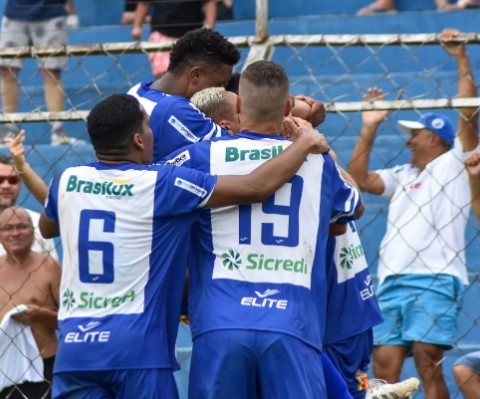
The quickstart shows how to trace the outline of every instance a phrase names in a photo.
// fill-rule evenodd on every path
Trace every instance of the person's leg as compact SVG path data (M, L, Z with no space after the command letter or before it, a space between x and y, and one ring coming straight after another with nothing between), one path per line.
M376 378L384 380L390 383L399 383L400 375L404 360L408 353L408 347L397 345L383 345L379 346L374 346L372 360L373 366L373 373Z
M372 329L368 330L343 340L331 344L324 347L324 351L328 356L347 384L349 392L355 399L364 399L368 385L368 379L367 372L371 359L371 355L373 347L373 342ZM327 385L327 391L330 384L324 367Z
M404 317L403 312L406 305L410 303L411 299L400 282L399 276L390 276L377 288L377 297L384 320L382 323L373 327L374 347L372 354L372 367L375 378L384 380L390 383L395 383L399 382L400 374L404 360L407 355L410 346L410 342L406 341L403 336L404 328Z
M66 57L53 57L49 58L40 58L38 62L40 71L44 82L44 91L46 107L49 112L60 112L64 110L64 92L61 80L61 70L65 68L67 63ZM34 46L58 46L67 44L67 36L66 17L59 17L48 20L32 23L32 41ZM68 144L70 141L63 130L63 126L61 122L56 122L51 126L53 127L52 144Z
M453 368L455 380L461 391L465 399L477 399L480 391L480 352L476 352L463 356L456 361Z
M18 79L19 69L15 68L9 68L1 67L0 72L2 79L2 87L1 92L3 108L3 113L12 113L17 112L18 108L19 100L19 84Z
M258 388L261 393L261 398L289 399L294 398L311 399L326 398L327 394L325 384L321 354L319 350L294 337L287 334L263 331L256 331L257 374ZM249 399L255 398L252 395Z
M338 370L334 365L328 355L324 352L321 353L323 371L324 369L325 385L328 399L353 399L353 397L349 391L345 380Z
M68 372L56 373L53 378L52 391L52 399L116 399L113 390L109 388L112 386L111 372L105 371L98 371L88 372Z
M59 112L63 111L64 107L64 93L62 84L61 79L61 75L60 70L53 70L41 69L41 74L44 81L45 97L47 108L49 112Z
M19 58L13 59L4 59L0 60L0 71L2 83L2 87L1 91L3 110L4 113L12 113L17 112L19 101L19 89L18 74L23 65L23 60ZM5 48L25 46L29 45L29 33L28 26L26 22L11 20L3 16L2 21L0 37L0 47Z
M188 398L193 399L255 399L255 374L256 367L255 358L255 332L247 330L219 330L205 333L194 339L190 369Z
M416 366L418 372L424 388L425 396L430 399L448 399L449 395L444 378L442 370L442 362L444 351L443 347L425 343L415 342L412 347L413 354Z
M114 386L113 390L115 399L150 399L154 398L159 399L178 399L179 396L172 369L157 369L137 369L125 370L114 372Z
M440 274L432 275L417 276L415 281L410 279L410 285L405 288L414 300L405 311L405 337L413 342L412 350L416 366L424 387L426 397L430 399L445 399L449 397L442 370L442 361L445 350L453 347L456 336L458 314L462 300L462 294L463 286L459 279L451 275Z

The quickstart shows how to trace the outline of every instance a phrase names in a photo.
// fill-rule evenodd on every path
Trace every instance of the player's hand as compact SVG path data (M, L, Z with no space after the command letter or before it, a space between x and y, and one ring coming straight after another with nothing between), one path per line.
M470 176L475 178L480 179L480 150L478 150L475 152L469 157L465 160L465 164L467 171Z
M137 26L135 26L132 28L131 35L134 40L141 40L142 36L142 28Z
M441 34L440 38L442 46L447 53L455 58L463 57L466 56L466 46L462 43L456 43L451 40L456 38L460 35L460 31L453 29L444 29Z
M309 112L305 115L301 110L298 111L302 114L298 115L296 113L295 106L292 110L292 116L299 116L306 120L312 124L312 126L317 126L322 123L323 123L326 117L326 112L325 107L323 103L310 97L302 95L295 95L295 104L297 107L297 99L299 102L298 106L300 107L302 102L307 104L310 108Z
M26 162L25 155L25 148L23 142L25 139L25 130L21 130L19 134L14 138L5 138L4 140L13 158L16 170L21 173L28 167L28 163Z
M310 123L302 119L295 117L288 117L284 119L284 123L285 137L293 141L298 140L301 136L305 140L311 140L312 144L312 148L310 152L315 153L326 153L330 151L330 147L324 135L313 128Z
M11 318L23 324L27 325L31 325L36 322L38 321L39 316L40 312L40 308L38 305L34 304L29 304L26 310L20 313L15 314L11 316Z
M362 111L362 121L364 125L373 125L378 126L381 122L387 118L388 114L388 110L377 110L373 111ZM373 102L374 101L380 101L384 99L384 95L383 90L377 87L373 87L368 89L367 93L363 97L363 101Z

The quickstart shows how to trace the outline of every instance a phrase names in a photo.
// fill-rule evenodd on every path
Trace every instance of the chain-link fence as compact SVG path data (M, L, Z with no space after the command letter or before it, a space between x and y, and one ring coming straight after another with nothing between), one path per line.
M440 110L458 122L458 109L463 106L480 107L480 98L457 98L457 73L454 61L442 49L438 35L417 34L413 35L320 35L272 36L260 43L257 37L234 37L230 39L242 50L243 57L239 68L257 58L269 58L282 64L290 75L292 94L302 93L324 101L329 112L326 122L319 128L326 134L344 166L348 164L360 133L362 110L383 109L391 111L380 129L371 156L371 169L379 169L408 162L411 156L405 146L406 136L397 128L398 119L418 119L419 114L428 110ZM171 44L142 43L109 43L94 45L76 45L59 48L37 48L9 49L0 51L0 58L30 58L30 62L20 76L21 98L20 113L0 114L0 122L21 124L27 131L27 161L46 181L69 165L90 161L94 158L91 147L87 142L52 147L50 140L53 121L63 121L68 135L87 141L84 121L89 109L102 98L114 93L125 92L134 84L151 77L147 53L155 50L171 48ZM455 349L445 362L445 372L450 386L454 385L451 373L451 363L455 356L479 349L479 315L477 302L480 293L479 270L478 222L469 219L465 249L470 284L467 288L460 316ZM69 58L68 68L62 75L66 108L62 113L45 113L42 82L33 59L51 55L66 54ZM362 241L372 270L376 270L380 241L385 231L388 202L368 194L365 198L367 212L359 223ZM183 389L187 381L190 347L188 326L181 323L178 356L183 368L177 375ZM466 34L457 41L469 43L468 50L473 71L480 71L480 37L475 34ZM0 280L0 290L4 303L0 303L1 314L5 315L8 310L17 305L4 280ZM385 101L362 102L362 95L372 86L381 87L385 94ZM22 206L38 210L40 205L23 189L18 201ZM15 336L8 344L3 336L1 349L15 344ZM459 397L458 390L452 396Z

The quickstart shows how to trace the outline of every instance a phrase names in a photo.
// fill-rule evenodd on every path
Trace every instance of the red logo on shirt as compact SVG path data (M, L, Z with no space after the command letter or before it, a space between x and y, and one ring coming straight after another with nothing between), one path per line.
M412 183L409 187L411 189L416 189L420 188L421 184L420 182L416 182Z

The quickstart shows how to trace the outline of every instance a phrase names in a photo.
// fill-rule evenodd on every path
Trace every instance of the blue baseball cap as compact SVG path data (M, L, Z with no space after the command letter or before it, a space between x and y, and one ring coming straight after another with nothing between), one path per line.
M422 129L426 129L434 133L444 140L451 149L453 147L455 136L455 130L451 121L446 115L438 113L424 113L418 121L411 121L401 120L397 122L402 131L408 134L412 134L412 130Z

